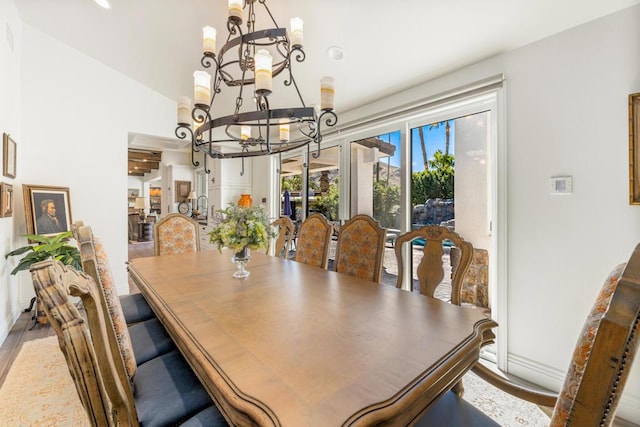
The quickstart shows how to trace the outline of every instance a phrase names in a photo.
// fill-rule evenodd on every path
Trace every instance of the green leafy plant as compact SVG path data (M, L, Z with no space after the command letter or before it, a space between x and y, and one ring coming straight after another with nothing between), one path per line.
M18 256L26 253L27 255L22 258L16 267L12 270L11 274L14 275L20 271L29 269L33 263L45 260L51 257L67 265L71 265L78 270L82 270L80 255L78 248L67 243L67 239L72 237L71 230L54 236L28 235L25 236L31 241L39 242L38 244L25 246L14 250L5 255L5 260L10 256Z

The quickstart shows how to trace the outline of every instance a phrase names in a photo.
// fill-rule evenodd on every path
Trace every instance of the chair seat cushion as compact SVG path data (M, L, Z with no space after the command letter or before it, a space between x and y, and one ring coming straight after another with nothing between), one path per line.
M175 349L175 346L171 338L163 326L157 318L153 318L142 322L131 325L128 328L137 367L148 361Z
M222 415L219 411L215 406L211 406L200 412L183 423L180 427L207 427L228 426L228 424Z
M134 293L136 294L123 295L119 297L125 320L128 325L150 319L155 317L155 314L141 293Z
M157 357L138 367L134 383L135 394L134 398L138 417L141 426L149 427L175 425L187 420L206 408L211 407L213 403L206 391L179 352L175 350Z
M463 399L458 397L455 393L449 391L439 399L415 425L422 427L440 427L444 426L451 427L495 427L500 425L496 422Z

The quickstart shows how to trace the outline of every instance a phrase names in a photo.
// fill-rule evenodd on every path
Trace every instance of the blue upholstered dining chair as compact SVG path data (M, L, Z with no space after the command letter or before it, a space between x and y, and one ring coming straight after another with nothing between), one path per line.
M77 391L91 426L163 426L170 425L197 426L222 426L227 424L188 364L177 350L170 351L139 366L133 378L129 377L120 356L106 306L101 297L102 293L90 276L65 266L58 261L48 260L33 265L31 271L34 287L39 299L44 305L44 310L57 336ZM86 320L69 299L69 295L81 297L86 313Z
M145 319L132 323L128 323L121 304L122 298L118 297L108 259L99 240L94 236L90 227L77 222L71 227L79 247L83 271L90 276L101 291L100 295L108 312L110 323L113 328L118 346L129 377L134 378L138 366L152 359L176 349L173 342L163 326L144 299L141 294L133 294L139 297L135 305L128 304L129 312ZM146 316L140 316L140 314L151 314ZM135 312L132 307L136 308Z
M82 264L92 259L95 265L93 269L83 265L83 270L90 269L94 274L92 278L108 292L116 293L113 277L106 253L99 239L95 238L89 227L88 232L81 238L78 232L79 228L84 226L83 221L77 221L72 224L71 228L74 238L78 243ZM127 324L132 324L153 318L155 314L141 293L136 293L118 296L119 302Z

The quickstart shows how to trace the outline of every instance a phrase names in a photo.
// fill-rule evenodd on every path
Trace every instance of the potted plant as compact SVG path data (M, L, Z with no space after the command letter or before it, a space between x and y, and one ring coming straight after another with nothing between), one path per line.
M72 237L72 231L67 231L54 236L34 235L25 235L30 240L38 243L34 245L30 244L14 250L5 255L5 260L10 256L16 256L28 254L21 259L16 267L11 272L12 276L23 270L28 270L34 263L51 258L58 260L67 265L71 265L78 270L82 270L80 255L78 248L69 244L67 240ZM37 306L36 311L36 320L42 324L46 323L46 318L41 310ZM30 305L25 311L30 311L36 298L33 298Z
M72 231L67 231L54 236L34 235L25 235L30 241L34 241L40 243L35 245L27 245L12 251L5 255L5 259L11 256L16 256L29 253L23 257L11 273L13 275L20 271L29 269L33 263L45 260L51 257L67 265L71 265L78 270L82 270L80 255L78 248L67 243L67 240L72 237Z

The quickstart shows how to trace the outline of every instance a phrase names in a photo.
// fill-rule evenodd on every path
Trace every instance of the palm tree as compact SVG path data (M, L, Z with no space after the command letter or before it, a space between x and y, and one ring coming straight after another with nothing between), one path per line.
M429 130L433 129L437 129L443 123L445 123L445 155L449 155L450 139L450 122L451 121L447 120L446 121L429 125Z
M419 135L420 139L423 157L423 161L425 170L428 170L429 167L428 162L426 147L424 137L423 127L419 127L418 130Z

